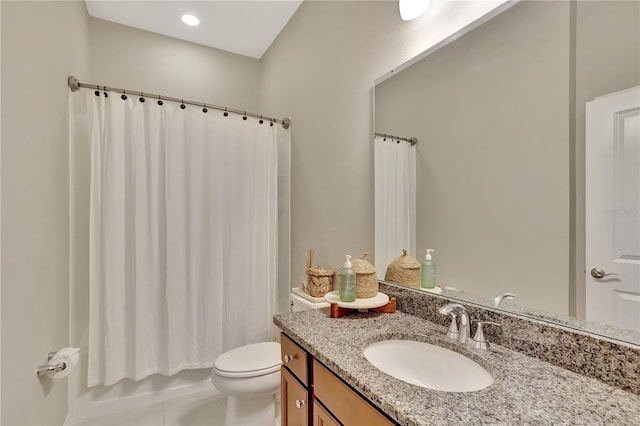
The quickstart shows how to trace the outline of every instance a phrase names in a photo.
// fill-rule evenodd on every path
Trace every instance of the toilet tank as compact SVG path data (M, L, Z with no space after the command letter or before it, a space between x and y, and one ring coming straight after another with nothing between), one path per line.
M328 307L330 306L328 302L313 302L293 293L290 294L291 308L291 312L297 312L312 309L316 309Z

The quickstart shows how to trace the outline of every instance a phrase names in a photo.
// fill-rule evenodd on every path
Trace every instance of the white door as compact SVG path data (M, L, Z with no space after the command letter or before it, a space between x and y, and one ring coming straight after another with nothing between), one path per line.
M597 98L586 106L586 319L614 325L622 328L640 331L640 86Z

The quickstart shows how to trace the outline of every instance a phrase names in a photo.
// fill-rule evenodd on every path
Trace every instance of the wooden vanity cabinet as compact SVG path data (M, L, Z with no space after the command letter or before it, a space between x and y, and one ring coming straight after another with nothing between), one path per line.
M283 364L281 371L282 394L281 405L282 426L296 426L300 425L309 426L362 426L394 425L394 423L344 382L284 334L282 332L281 337L282 358Z

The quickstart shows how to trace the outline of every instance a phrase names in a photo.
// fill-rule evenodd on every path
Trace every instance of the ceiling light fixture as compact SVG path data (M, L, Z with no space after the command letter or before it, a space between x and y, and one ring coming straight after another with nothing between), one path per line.
M181 18L184 23L190 26L195 26L199 25L199 19L196 17L192 15L188 14L184 14Z
M406 21L411 20L417 18L426 12L430 5L430 0L399 0L399 9L401 18Z

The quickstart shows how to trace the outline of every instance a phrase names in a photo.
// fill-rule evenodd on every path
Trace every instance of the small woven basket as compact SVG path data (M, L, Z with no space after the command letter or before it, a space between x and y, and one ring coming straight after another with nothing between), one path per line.
M406 250L403 250L403 254L394 260L388 267L385 276L385 280L407 286L418 288L420 288L421 282L421 277L420 264L416 259L409 255L408 255Z
M320 268L306 268L306 286L309 294L313 297L322 297L333 289L333 283L334 271Z
M356 298L359 299L370 298L375 297L378 293L378 282L375 267L370 263L364 259L369 253L365 251L359 258L352 260L352 267L356 273Z

